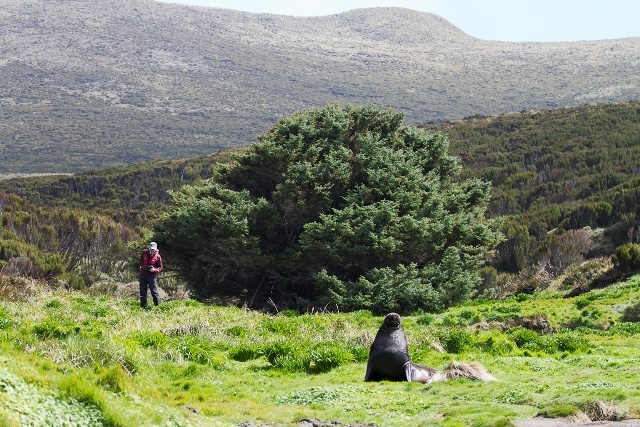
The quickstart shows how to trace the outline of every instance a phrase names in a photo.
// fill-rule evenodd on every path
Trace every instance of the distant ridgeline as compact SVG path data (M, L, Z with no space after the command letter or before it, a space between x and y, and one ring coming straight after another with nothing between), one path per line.
M451 120L479 114L488 115L518 111L640 99L636 68L640 60L640 44L636 38L612 40L554 43L511 43L479 40L468 35L437 15L400 8L366 8L329 16L303 17L256 14L215 8L193 7L147 0L100 0L100 14L95 13L95 1L55 2L45 0L3 2L0 17L0 37L4 54L0 62L0 107L3 125L0 129L0 174L23 172L73 173L138 163L157 158L182 159L248 146L279 118L299 110L331 103L391 106L405 112L408 124Z

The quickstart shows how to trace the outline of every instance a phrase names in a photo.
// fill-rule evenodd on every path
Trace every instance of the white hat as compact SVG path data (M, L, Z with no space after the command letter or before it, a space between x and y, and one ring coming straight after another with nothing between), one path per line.
M157 250L157 243L155 242L150 242L149 247L150 248L148 249Z

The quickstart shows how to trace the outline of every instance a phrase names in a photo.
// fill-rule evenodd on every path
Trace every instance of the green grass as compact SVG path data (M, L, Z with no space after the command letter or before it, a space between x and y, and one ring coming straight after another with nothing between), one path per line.
M12 292L0 304L0 426L234 426L246 421L296 427L304 417L347 423L365 422L385 426L509 426L513 421L541 414L556 417L582 412L632 418L640 415L640 355L640 324L620 321L625 308L635 304L640 296L640 275L628 281L572 299L550 292L498 301L473 301L439 314L418 314L403 318L413 360L441 369L453 360L482 362L499 381L486 383L461 380L425 385L415 383L363 382L369 347L383 318L367 312L299 315L287 312L275 316L233 308L209 306L192 301L173 301L144 312L135 301L34 287L24 299ZM529 329L532 319L550 331L542 334Z

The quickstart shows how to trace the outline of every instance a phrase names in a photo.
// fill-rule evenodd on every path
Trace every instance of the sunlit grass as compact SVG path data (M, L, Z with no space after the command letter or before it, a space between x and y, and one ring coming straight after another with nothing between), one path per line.
M20 425L23 408L7 391L7 384L21 384L29 395L60 407L59 411L77 410L80 418L97 416L94 426L186 426L237 425L244 422L296 425L306 417L350 423L364 422L387 426L500 426L541 413L556 417L577 411L635 417L640 411L640 356L639 325L620 321L623 311L640 298L640 278L570 299L554 293L515 297L505 301L474 301L436 315L420 313L403 318L413 360L441 369L453 360L481 362L499 381L486 383L461 380L425 385L414 383L367 383L363 381L368 350L382 319L367 312L302 315L269 315L237 308L207 306L191 301L170 301L148 311L141 310L136 301L45 289L31 289L28 298L16 298L0 302L0 402L0 426ZM532 319L550 330L542 334L526 327ZM47 425L38 420L27 425Z

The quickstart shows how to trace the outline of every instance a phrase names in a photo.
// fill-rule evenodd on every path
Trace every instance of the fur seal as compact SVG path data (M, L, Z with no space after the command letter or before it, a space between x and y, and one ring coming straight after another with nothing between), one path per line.
M401 321L400 315L396 313L389 313L385 317L370 348L368 362L365 377L365 381L381 381L385 380L394 381L411 381L414 377L416 381L425 377L429 376L429 368L425 366L420 366L413 364L410 360L408 352L408 342Z
M454 378L466 378L487 381L496 380L482 365L476 362L468 363L454 361L443 371L439 371L429 366L412 362L409 357L408 350L408 342L401 321L400 315L392 312L386 315L371 346L365 376L365 381L402 381L428 383L445 381Z

